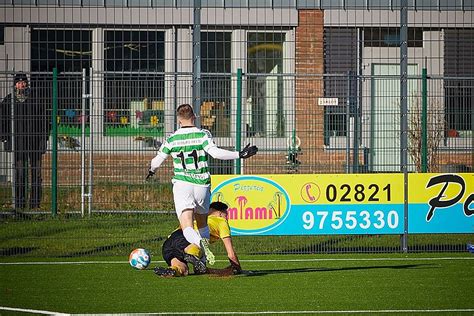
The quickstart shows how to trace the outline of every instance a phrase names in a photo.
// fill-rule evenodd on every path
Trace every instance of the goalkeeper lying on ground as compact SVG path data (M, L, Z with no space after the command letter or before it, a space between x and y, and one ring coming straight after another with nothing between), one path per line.
M181 229L176 230L164 241L162 249L162 254L165 261L168 264L169 268L157 267L153 270L156 274L164 277L181 276L189 275L188 263L192 265L195 274L213 273L220 274L237 274L241 273L241 266L233 247L230 229L227 219L227 204L220 202L214 202L210 204L208 216L208 224L210 232L210 242L211 244L221 239L223 242L230 262L230 266L224 269L210 269L206 267L204 258L200 248L186 240Z

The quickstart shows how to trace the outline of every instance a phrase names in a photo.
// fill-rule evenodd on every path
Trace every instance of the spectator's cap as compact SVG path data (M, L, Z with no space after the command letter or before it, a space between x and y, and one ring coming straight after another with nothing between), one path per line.
M28 83L28 79L25 73L17 73L16 75L15 73L14 80L14 84L15 84L20 81L24 81L24 82Z
M214 202L212 202L209 207L218 211L225 213L227 213L228 205L222 202L218 201Z

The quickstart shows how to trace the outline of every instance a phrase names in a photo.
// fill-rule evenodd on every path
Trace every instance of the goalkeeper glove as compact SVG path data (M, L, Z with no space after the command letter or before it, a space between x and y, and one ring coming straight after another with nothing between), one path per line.
M241 266L230 259L229 259L231 270L232 268L232 273L235 275L241 274L242 271Z
M155 175L155 172L150 169L149 168L148 174L149 175L147 175L145 180L147 180Z
M250 146L250 142L243 150L239 152L239 157L243 159L246 159L254 155L258 152L258 148L254 145L255 146Z

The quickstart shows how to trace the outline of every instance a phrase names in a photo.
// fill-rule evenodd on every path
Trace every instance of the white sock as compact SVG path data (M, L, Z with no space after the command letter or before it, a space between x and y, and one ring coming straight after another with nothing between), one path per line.
M209 226L205 226L205 227L199 229L199 234L200 234L202 238L210 239L210 233Z
M183 229L183 234L187 241L196 245L200 247L200 242L201 238L197 232L196 230L195 230L191 227L187 227Z

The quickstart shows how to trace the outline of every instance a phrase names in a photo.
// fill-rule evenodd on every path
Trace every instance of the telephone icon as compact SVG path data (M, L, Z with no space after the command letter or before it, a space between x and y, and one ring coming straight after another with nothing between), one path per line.
M310 201L315 201L316 199L311 193L311 184L306 184L306 193Z
M310 203L314 203L319 199L320 193L320 189L318 185L312 182L308 182L301 187L300 193L301 197L305 202Z

